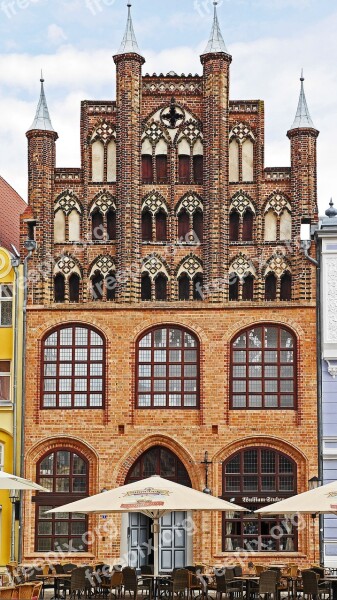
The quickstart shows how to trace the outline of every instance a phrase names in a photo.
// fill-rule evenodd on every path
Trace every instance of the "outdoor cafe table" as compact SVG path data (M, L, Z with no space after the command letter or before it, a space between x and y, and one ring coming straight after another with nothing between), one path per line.
M319 580L322 582L329 582L331 583L332 593L332 600L337 600L337 576L325 575L323 579Z
M159 573L158 575L152 574L148 574L140 575L139 577L142 581L151 580L153 584L153 598L156 598L157 594L158 586L158 581L160 580L164 580L171 581L172 579L172 574L168 574L168 573L161 574Z
M235 575L234 580L243 581L246 583L246 596L247 600L249 600L251 593L251 583L258 583L260 578L258 576L250 575L246 574L248 575L236 576Z
M54 580L54 595L51 600L55 600L64 599L64 596L60 595L59 582L63 580L70 580L71 578L71 573L63 574L55 574L49 573L51 574L46 574L38 575L35 577L39 580L44 582L50 580Z

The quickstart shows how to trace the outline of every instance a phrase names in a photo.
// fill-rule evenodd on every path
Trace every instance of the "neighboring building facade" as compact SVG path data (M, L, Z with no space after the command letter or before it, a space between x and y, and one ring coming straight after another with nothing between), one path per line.
M22 228L23 240L34 231L37 248L30 265L39 275L28 290L25 443L26 475L52 490L26 502L23 559L28 560L71 546L73 560L115 560L129 550L132 565L152 560L140 551L151 534L149 520L141 515L120 517L48 516L45 509L156 473L201 490L205 489L204 451L209 455L209 485L213 493L252 509L307 489L309 478L317 474L317 418L315 269L301 253L298 242L301 222L317 222L316 183L316 141L318 134L311 121L302 85L296 120L288 133L291 150L291 168L264 168L264 106L262 101L229 101L231 55L226 50L215 11L210 41L202 57L203 75L142 75L143 58L136 43L130 13L121 49L114 58L117 72L117 101L83 101L81 116L81 168L56 169L55 159L57 134L51 126L43 85L37 114L28 136L30 220ZM290 557L302 564L314 558L310 529L298 531L288 519L206 513L195 517L197 531L189 537L181 514L172 515L163 522L167 535L160 548L161 570L197 561L212 564L236 553L255 551L260 560ZM81 538L87 527L98 533L85 541ZM113 536L99 528L107 524L113 529Z
M19 284L21 274L21 268L16 260L17 267L13 268L12 263L13 256L4 248L0 246L0 469L10 473L20 474L20 453L21 425L22 417L21 413L22 361L22 308L23 294ZM18 504L13 496L11 502L9 491L0 491L0 570L11 560L18 559L18 533L16 521L18 521ZM16 227L19 229L19 219Z
M321 309L320 313L321 337L321 368L322 378L321 382L322 424L323 483L328 483L337 479L337 346L337 297L336 293L337 279L337 212L331 200L330 206L326 213L326 217L322 219L317 235L319 242L319 253L321 265L320 276L320 284L321 294L320 303ZM324 520L323 548L324 564L328 567L337 567L337 518L332 515L325 515Z

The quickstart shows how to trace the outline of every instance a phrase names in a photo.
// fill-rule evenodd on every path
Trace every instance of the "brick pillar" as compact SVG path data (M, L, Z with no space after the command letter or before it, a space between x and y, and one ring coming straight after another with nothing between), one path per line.
M226 212L226 207L229 191L229 80L231 56L223 52L201 55L201 61L203 65L204 105L204 202L205 209L204 260L204 270L206 297L212 302L224 301L227 296L227 286L220 282L227 279L227 254L226 233L227 229Z
M288 131L287 136L289 137L291 146L291 187L292 191L291 195L292 213L292 234L295 241L300 239L300 229L302 220L305 219L313 223L318 222L317 191L317 139L319 132L313 128L299 128ZM297 255L296 264L293 263L293 274L297 283L295 290L296 299L301 300L313 300L312 276L313 268L301 252ZM312 247L312 255L315 256L315 246Z
M141 68L145 61L139 54L127 53L114 56L117 73L117 194L117 266L118 273L117 290L117 300L121 302L134 302L140 300L140 276L141 268L140 264L141 256L140 246L141 236L140 206L141 188L141 115L142 81Z
M56 160L56 142L58 135L55 131L29 130L26 135L28 140L28 202L31 207L36 219L35 237L37 247L29 264L30 271L35 270L34 279L31 283L29 292L33 292L33 304L42 304L51 301L53 276L53 238L54 232L53 223L54 213L53 209L54 179ZM22 247L21 251L24 256L25 252ZM24 239L28 236L23 234Z

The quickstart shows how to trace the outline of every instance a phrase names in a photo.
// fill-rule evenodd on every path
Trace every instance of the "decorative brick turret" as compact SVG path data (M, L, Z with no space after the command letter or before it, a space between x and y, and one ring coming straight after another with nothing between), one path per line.
M141 235L140 226L140 200L141 170L139 149L141 144L141 90L142 68L145 60L140 54L133 29L130 9L132 4L128 4L128 18L126 30L120 50L114 57L117 71L116 79L117 83L116 95L117 99L117 183L118 196L117 215L117 246L118 266L120 277L117 283L117 296L120 301L127 302L139 300L140 278L140 239Z
M52 127L44 91L44 80L41 76L41 91L35 119L26 134L28 141L28 201L36 218L36 224L35 239L37 243L37 248L33 258L33 266L41 273L41 266L52 262L53 250L53 204L50 200L53 196L54 176L56 161L56 142L58 135ZM44 291L44 286L42 276L40 276L34 285L34 302L42 304L44 299L49 298L47 290ZM50 286L52 281L50 276Z
M204 197L208 199L205 205L205 234L207 241L204 251L204 272L207 295L211 301L224 300L227 294L227 287L223 283L226 277L226 253L226 230L227 226L226 201L228 197L229 165L228 159L229 103L229 77L232 58L228 53L220 29L216 9L217 2L214 2L214 19L210 39L205 51L201 56L204 72L204 136L205 158Z
M293 125L287 134L290 140L291 146L291 177L292 199L293 206L297 208L293 221L293 236L299 238L301 222L307 222L312 223L316 222L318 217L317 196L317 139L320 132L315 128L309 112L304 89L303 71L301 77L301 88L299 101L297 111ZM300 261L298 261L298 271L297 276L300 282L300 290L299 294L300 298L305 298L309 299L311 296L310 284L312 267L302 256Z

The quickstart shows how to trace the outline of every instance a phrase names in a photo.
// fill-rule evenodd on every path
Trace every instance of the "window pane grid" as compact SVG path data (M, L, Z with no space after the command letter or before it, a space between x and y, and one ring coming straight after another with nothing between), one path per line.
M253 511L265 504L253 504L255 499L245 497L252 494L266 499L265 505L269 503L267 499L269 495L281 493L285 497L292 496L296 491L296 467L292 460L276 451L263 448L252 448L241 451L227 461L223 466L223 497L227 499L235 492L237 502L245 506L248 510ZM233 513L229 518L223 517L223 551L230 552L244 550L251 552L255 551L280 552L291 552L297 550L297 529L286 516L255 515L244 513ZM273 531L277 531L277 536L273 535Z
M103 404L104 376L104 346L103 339L95 332L88 328L75 325L59 329L53 333L44 341L42 353L44 360L42 376L42 404L44 408L102 408ZM95 397L92 396L91 392L95 392Z
M295 342L291 333L280 327L268 326L255 328L240 334L234 341L232 345L231 390L231 408L267 408L271 409L275 408L290 409L295 407L295 393L296 385L294 363Z
M189 333L181 329L172 327L167 327L153 330L141 339L138 346L137 385L137 407L142 408L197 408L199 399L199 351L197 339Z
M10 327L12 324L12 310L13 290L12 285L5 284L7 285L0 285L0 326L6 327Z

